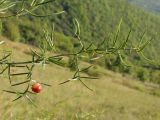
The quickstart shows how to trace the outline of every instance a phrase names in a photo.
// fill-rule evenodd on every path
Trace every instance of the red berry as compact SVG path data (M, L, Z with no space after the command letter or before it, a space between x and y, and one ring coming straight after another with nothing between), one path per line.
M42 88L41 84L37 83L36 82L33 86L32 84L32 91L36 93L40 93L42 89Z

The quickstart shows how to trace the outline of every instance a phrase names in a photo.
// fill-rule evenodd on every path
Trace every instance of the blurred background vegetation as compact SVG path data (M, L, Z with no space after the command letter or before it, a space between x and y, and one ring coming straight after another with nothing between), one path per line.
M36 14L46 15L47 14L51 14L58 11L64 10L65 13L58 15L53 15L48 17L38 18L33 16L29 16L21 17L21 19L15 18L3 19L3 29L2 34L12 40L17 42L21 42L38 46L40 45L44 35L43 33L43 29L50 29L50 25L54 23L55 27L54 40L55 43L58 47L57 52L61 51L66 52L73 52L74 48L76 48L76 44L77 40L73 38L74 32L73 18L77 18L79 20L81 27L81 38L83 41L97 43L105 39L109 40L109 37L114 37L112 34L116 32L116 28L121 18L123 17L123 22L121 28L119 39L119 43L125 39L131 27L132 29L132 33L129 39L135 45L137 45L141 36L145 32L144 38L144 42L153 38L150 45L144 50L144 55L148 58L155 61L159 62L160 56L159 57L160 52L159 48L160 44L159 42L160 34L158 33L160 30L160 16L150 12L148 12L139 7L138 8L128 2L133 2L133 0L83 0L79 1L75 0L59 0L51 3L47 5L43 6L35 11ZM138 78L142 81L148 81L156 83L160 83L160 70L159 72L160 66L158 65L156 66L148 62L136 54L127 52L122 56L127 63L133 67L126 67L119 62L119 57L111 56L112 65L110 65L108 58L104 58L100 60L95 61L95 63L105 68L118 72L126 73ZM140 3L135 0L134 3L141 5ZM90 60L86 62L91 62ZM70 67L71 65L67 65Z

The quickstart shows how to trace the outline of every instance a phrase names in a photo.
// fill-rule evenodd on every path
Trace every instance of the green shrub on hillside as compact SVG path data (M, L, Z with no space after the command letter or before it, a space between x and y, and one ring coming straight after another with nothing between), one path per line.
M136 76L140 79L138 80L145 81L150 81L150 74L148 70L143 68L137 68L136 71Z
M58 51L68 52L72 52L73 50L73 43L71 37L68 37L62 34L55 32L54 33L54 41L56 45L59 49Z
M20 36L21 38L19 27L17 23L15 22L16 23L12 22L5 22L4 27L4 31L5 35L9 36L9 37L12 41L16 41L16 42L20 41Z

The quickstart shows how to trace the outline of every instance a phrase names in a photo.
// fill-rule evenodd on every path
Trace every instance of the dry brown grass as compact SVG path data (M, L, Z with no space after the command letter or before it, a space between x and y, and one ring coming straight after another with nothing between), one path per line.
M78 81L68 83L60 86L59 83L71 77L73 73L67 68L60 67L56 65L48 65L46 70L42 70L40 66L37 66L33 78L37 80L52 84L52 87L43 87L43 92L32 97L35 101L39 108L32 107L26 99L22 99L13 103L11 101L15 96L0 91L0 120L160 120L160 97L149 94L147 87L143 83L133 80L129 80L129 77L125 78L120 74L109 71L102 69L100 70L104 73L99 80L85 80L86 84L95 90L92 92L87 89ZM13 50L15 59L29 59L29 55L23 54L30 46L25 45L20 43L14 43L6 40L6 44L0 49L8 48ZM0 89L14 89L9 87L8 80L0 76L1 80Z

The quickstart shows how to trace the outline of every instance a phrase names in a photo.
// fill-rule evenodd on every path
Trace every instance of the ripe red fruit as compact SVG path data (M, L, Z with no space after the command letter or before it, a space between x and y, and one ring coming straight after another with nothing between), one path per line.
M40 93L42 89L42 87L40 83L36 83L32 85L32 91L36 93Z

